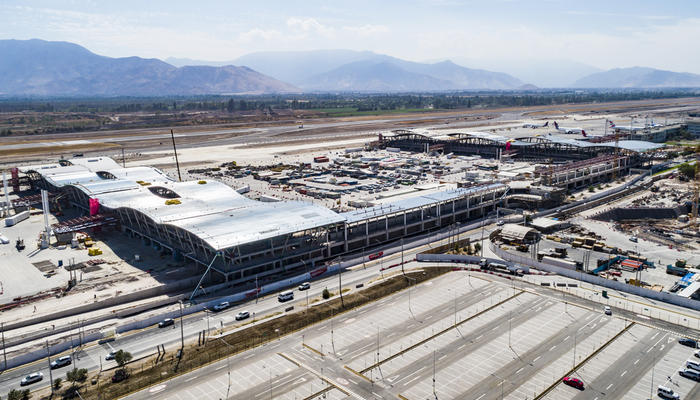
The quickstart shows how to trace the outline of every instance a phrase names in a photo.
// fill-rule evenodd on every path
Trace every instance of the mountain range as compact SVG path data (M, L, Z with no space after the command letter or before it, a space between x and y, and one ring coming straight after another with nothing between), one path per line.
M572 86L579 88L655 88L678 87L700 87L700 75L697 74L676 72L643 67L631 67L629 68L618 68L592 74L577 80Z
M141 96L289 92L299 92L298 88L255 71L247 67L225 66L221 67L197 66L176 67L157 59L146 59L138 57L113 58L97 55L78 45L66 42L53 42L34 39L30 40L0 40L0 95L64 96Z
M537 90L530 80L523 81L509 74L482 69L467 68L448 60L437 62L414 62L367 51L333 50L252 53L228 62L210 62L187 59L167 59L170 63L159 60L136 57L114 58L98 55L76 44L65 42L52 42L33 39L29 40L0 40L0 95L9 96L25 95L36 96L139 96L278 93L321 92L414 92L476 90ZM543 87L560 83L569 74L575 82L562 86L580 88L639 88L700 87L700 75L637 67L601 71L581 63L556 63L569 73L552 74L552 69L522 64L522 71L531 71L529 77L537 77L536 69L553 76ZM503 64L510 72L518 68L508 63L492 63L493 67Z

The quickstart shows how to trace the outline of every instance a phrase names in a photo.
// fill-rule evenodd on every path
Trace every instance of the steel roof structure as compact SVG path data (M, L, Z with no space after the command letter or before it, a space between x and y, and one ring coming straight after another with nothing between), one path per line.
M488 191L500 188L506 189L507 185L498 183L469 188L458 188L450 190L421 195L389 203L343 213L339 214L344 217L348 224L364 220L369 218L380 217L386 215L409 210L437 203L456 199L483 191Z

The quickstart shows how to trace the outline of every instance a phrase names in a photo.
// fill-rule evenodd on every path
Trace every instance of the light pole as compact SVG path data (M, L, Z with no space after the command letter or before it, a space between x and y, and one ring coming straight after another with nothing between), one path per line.
M180 316L181 344L181 351L184 350L184 336L183 317L183 305L182 300L178 301L178 302L180 310Z
M5 343L4 332L4 322L2 323L0 323L0 330L2 337L3 356L4 362L3 370L7 369L6 349Z
M50 350L48 342L48 338L46 341L47 357L48 362L49 366L50 384L51 388L51 392L53 395L54 391L54 387L53 383L52 372L50 356Z

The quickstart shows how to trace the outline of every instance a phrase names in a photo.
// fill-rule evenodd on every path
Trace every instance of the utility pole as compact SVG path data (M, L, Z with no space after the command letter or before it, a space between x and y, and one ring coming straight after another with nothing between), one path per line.
M183 317L183 306L182 301L181 299L178 303L180 308L180 317L181 337L181 355L183 350L184 352L184 336Z
M576 334L575 331L573 336L574 342L573 360L573 368L575 368L576 364Z
M339 271L338 275L339 279L339 292L341 301L341 305L344 309L344 303L342 289L342 259L339 259L338 266Z
M512 348L511 343L511 336L512 318L512 311L509 311L509 323L508 340L509 348L513 349Z
M654 351L653 355L652 372L651 379L650 398L651 399L653 399L654 385L654 369L656 361L656 354Z
M4 365L3 370L7 369L6 349L5 343L4 332L4 322L2 323L0 323L0 329L2 337L3 357L4 361Z
M54 392L54 388L52 374L51 364L50 355L50 351L48 342L48 338L46 341L47 354L47 358L49 366L50 383L52 395Z
M179 165L178 157L176 147L173 130L171 128L171 135L172 143L174 151L175 156L176 166L178 174L178 179L180 182L182 181L181 176Z
M122 162L124 169L125 167L125 157L124 150L123 146L121 150L122 156Z
M405 277L404 264L404 241L402 236L401 241L401 267L402 273Z
M434 349L433 354L433 372L432 383L433 393L436 399L437 399L436 386L436 379L435 375L436 369L435 371L436 364L435 360L436 356L436 352Z

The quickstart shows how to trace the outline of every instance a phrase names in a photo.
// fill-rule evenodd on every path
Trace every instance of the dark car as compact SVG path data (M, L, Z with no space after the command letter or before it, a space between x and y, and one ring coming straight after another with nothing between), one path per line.
M697 341L694 340L689 338L680 338L678 341L679 344L693 348L697 348Z
M168 318L159 322L158 325L159 328L163 328L169 326L174 325L174 321L172 318Z
M71 356L63 356L56 359L50 363L50 365L51 369L55 369L63 367L71 364L72 363Z
M579 379L570 377L567 377L563 378L563 383L569 386L573 387L577 389L582 390L584 389L584 385L582 381Z

